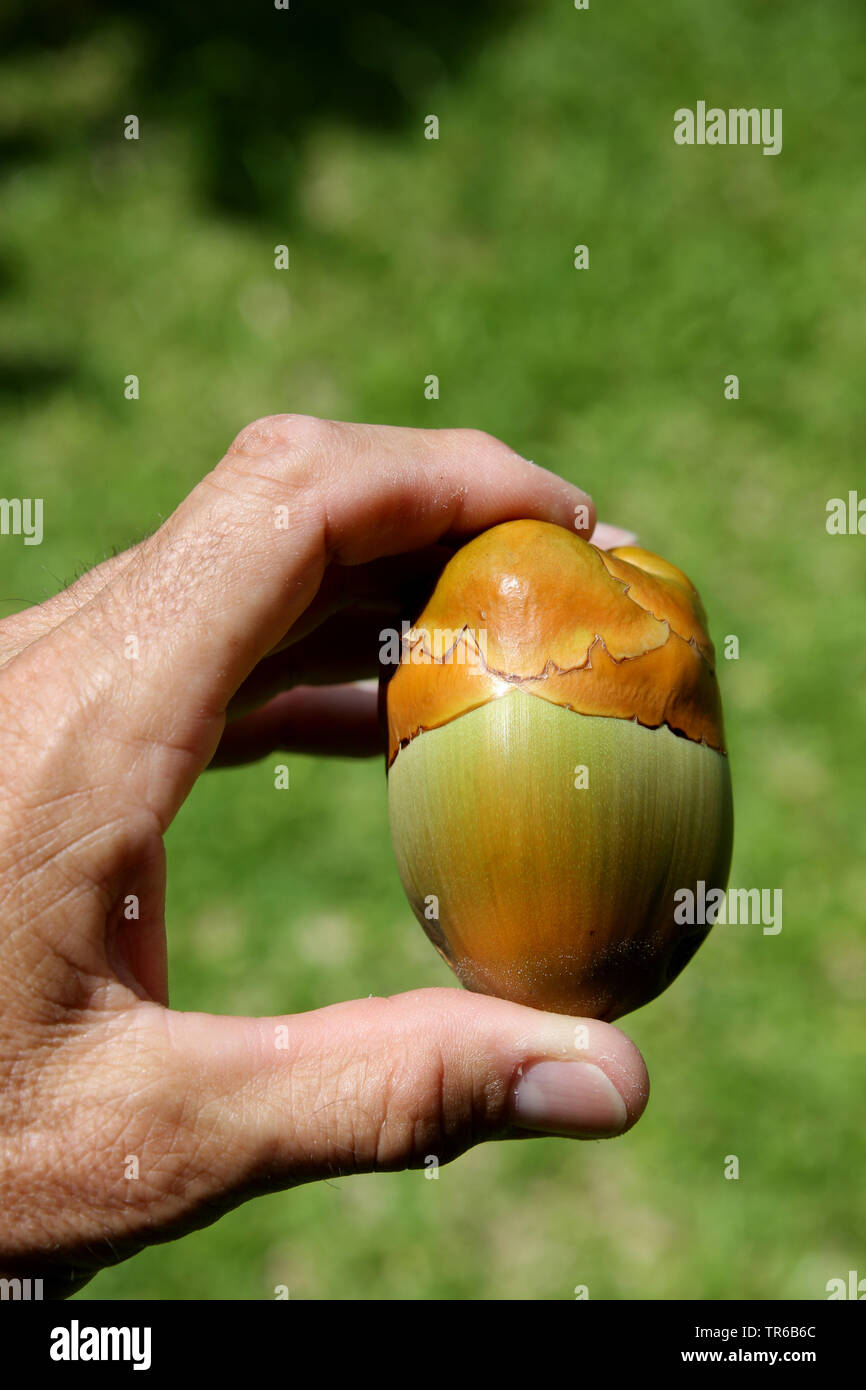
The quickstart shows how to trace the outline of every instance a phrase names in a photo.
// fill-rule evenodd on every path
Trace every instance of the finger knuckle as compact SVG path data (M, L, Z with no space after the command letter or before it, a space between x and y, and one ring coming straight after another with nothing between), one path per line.
M461 1038L466 1020L460 1007L454 1008L453 990L431 991L415 1005L416 1021L428 1014L430 1028L428 1039L438 1033L438 1041L428 1043L420 1063L415 1036L404 1038L404 1048L391 1053L379 1094L383 1116L376 1138L375 1167L381 1171L397 1168L426 1168L432 1158L443 1165L496 1132L503 1125L507 1094L496 1069L479 1056L474 1065L467 1065Z
M262 417L245 426L234 439L228 451L228 457L244 457L259 459L275 453L283 456L287 453L296 453L314 447L326 432L330 422L315 417L290 413Z
M454 431L458 438L469 451L478 455L507 452L513 452L502 441L492 434L481 429L466 427Z
M251 423L240 432L209 478L216 486L232 492L241 489L245 494L256 493L268 499L281 496L287 487L296 493L320 483L324 463L338 426L335 422L304 415L285 414L264 417Z

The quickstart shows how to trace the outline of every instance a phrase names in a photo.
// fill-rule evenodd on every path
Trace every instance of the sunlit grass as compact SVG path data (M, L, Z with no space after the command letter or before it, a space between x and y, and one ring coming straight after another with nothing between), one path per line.
M824 504L864 478L863 22L845 3L651 7L626 1L584 13L550 2L495 30L465 74L418 91L416 123L367 133L335 119L311 131L302 159L286 148L286 192L263 223L226 220L209 205L196 176L203 154L185 125L151 122L140 143L77 140L75 123L96 110L109 126L131 38L114 29L50 64L60 83L48 108L45 65L0 66L0 121L65 130L52 150L7 169L0 234L0 358L32 362L37 386L0 393L3 494L45 497L45 544L0 538L0 613L41 600L85 565L157 526L252 417L284 410L414 425L478 425L593 491L602 515L629 526L695 578L717 641L738 635L740 660L720 662L736 796L735 884L784 889L784 930L776 937L751 927L719 928L670 992L622 1024L645 1051L655 1087L646 1117L629 1137L604 1145L541 1141L477 1149L430 1181L421 1173L344 1179L254 1201L208 1229L102 1274L87 1292L104 1298L269 1298L281 1283L297 1298L571 1298L580 1283L596 1298L822 1298L827 1279L864 1264L864 1134L856 1112L864 1081L866 834L863 823L865 540L826 535ZM401 893L388 839L383 765L292 759L291 790L275 792L271 763L204 777L169 833L169 925L173 1001L178 1008L273 1013L452 980L412 919ZM776 160L751 149L678 150L671 139L673 108L700 98L785 108L785 148ZM291 245L291 271L273 271L273 245ZM442 120L438 144L421 138L428 110ZM590 270L571 268L577 242L590 245ZM739 376L740 400L723 399L724 376ZM139 375L140 400L123 399L126 374ZM440 376L440 400L424 400L426 374ZM739 1181L723 1178L728 1154L740 1158Z

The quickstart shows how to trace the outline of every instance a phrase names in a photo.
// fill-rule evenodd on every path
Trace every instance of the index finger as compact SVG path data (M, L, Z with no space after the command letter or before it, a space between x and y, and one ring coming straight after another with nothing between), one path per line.
M94 703L92 727L100 730L99 780L120 778L133 795L137 777L167 823L214 751L224 723L226 705L247 675L280 641L316 595L330 561L349 566L472 534L509 519L545 519L589 536L596 522L593 501L577 487L524 459L501 442L477 430L425 430L325 421L301 415L280 415L257 421L240 433L219 465L199 483L161 528L138 547L132 560L93 599L17 660L37 660L43 642L53 643L65 668L99 673L86 682L85 698ZM130 638L135 638L136 660L129 657Z

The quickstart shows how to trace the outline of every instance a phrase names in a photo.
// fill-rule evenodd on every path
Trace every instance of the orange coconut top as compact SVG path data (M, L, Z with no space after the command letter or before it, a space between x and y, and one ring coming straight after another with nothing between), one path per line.
M401 746L421 732L446 723L517 688L582 714L630 719L653 729L664 724L677 733L725 752L721 705L714 669L714 652L699 594L682 571L650 552L634 546L602 551L567 530L545 522L526 520L500 524L469 542L447 564L428 603L405 642L400 663L387 688L389 765Z

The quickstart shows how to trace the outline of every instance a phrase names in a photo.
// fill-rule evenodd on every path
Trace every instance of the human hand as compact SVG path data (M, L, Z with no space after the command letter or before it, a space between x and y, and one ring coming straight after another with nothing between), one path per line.
M623 1132L640 1116L649 1093L645 1067L634 1045L613 1026L589 1019L577 1048L577 1020L454 989L435 989L337 1004L295 1017L254 1019L174 1012L167 1007L164 832L206 766L262 756L273 748L365 753L380 747L374 693L345 683L374 673L382 620L398 617L456 544L501 521L527 516L573 527L577 508L586 506L590 534L595 512L586 495L477 431L415 431L278 416L253 423L154 536L93 570L57 597L0 623L0 895L0 1274L43 1278L48 1295L68 1295L106 1265L212 1220L250 1196L337 1174L421 1166L431 1153L443 1164L480 1140L544 1133L597 1137ZM139 902L137 921L123 915L131 895ZM620 533L593 537L617 544Z

